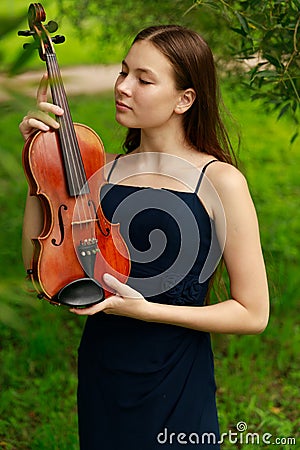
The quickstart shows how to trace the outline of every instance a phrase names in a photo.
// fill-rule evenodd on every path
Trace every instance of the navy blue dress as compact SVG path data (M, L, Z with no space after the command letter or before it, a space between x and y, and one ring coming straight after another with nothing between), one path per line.
M214 364L209 334L173 325L147 322L120 316L106 314L101 312L87 319L79 350L78 410L80 445L81 450L152 450L168 448L173 450L182 449L219 449L219 432L215 396ZM142 293L148 301L174 305L185 305L201 307L204 303L212 270L207 263L209 254L214 254L214 225L197 194L205 168L194 192L186 192L111 184L107 183L101 188L101 205L108 220L121 223L121 232L131 253L131 270L128 284Z

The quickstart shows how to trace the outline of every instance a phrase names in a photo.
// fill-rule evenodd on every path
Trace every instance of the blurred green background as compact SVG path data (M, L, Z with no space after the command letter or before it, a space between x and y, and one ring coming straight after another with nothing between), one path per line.
M294 437L299 441L299 390L300 378L299 355L300 340L299 333L299 195L300 191L299 176L300 157L298 132L299 76L295 75L299 62L297 53L299 21L299 2L295 1L165 1L102 1L79 1L66 0L58 2L43 1L48 18L59 23L58 34L66 34L66 43L55 47L62 69L84 65L112 64L119 64L137 30L154 23L180 23L196 29L207 39L215 55L219 71L222 96L236 123L227 122L233 142L237 146L236 129L240 132L242 140L239 155L241 170L246 174L259 217L262 244L268 272L271 298L271 318L267 330L259 336L235 336L219 335L213 337L218 390L217 394L221 432L236 431L237 422L246 421L249 433L272 434L272 439ZM78 449L76 406L76 365L77 351L84 320L37 299L25 277L21 259L21 236L22 218L27 188L21 162L22 139L18 130L18 123L35 102L33 95L24 95L28 87L35 90L39 79L44 72L44 65L35 52L30 58L22 49L22 44L31 40L17 36L17 30L27 28L27 1L3 1L0 6L1 33L0 66L1 93L0 102L0 174L1 236L0 329L0 448L12 450L67 450ZM86 96L83 82L81 93L69 97L73 120L87 124L96 130L103 139L107 151L119 152L124 132L115 122L112 90ZM241 449L270 448L267 444L247 444L240 441L224 443L223 449L237 448ZM283 441L275 447L285 449L298 447ZM242 57L247 58L248 66L240 64ZM259 55L268 63L263 64L255 58ZM275 33L280 24L282 37ZM24 75L34 74L27 82Z

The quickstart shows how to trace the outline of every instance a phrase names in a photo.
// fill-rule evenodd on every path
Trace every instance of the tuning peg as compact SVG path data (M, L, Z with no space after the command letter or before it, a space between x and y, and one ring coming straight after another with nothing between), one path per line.
M51 33L56 32L58 28L58 24L54 21L49 21L47 25L44 27Z
M56 43L54 44L59 44L65 42L65 37L61 35L57 35L52 38L52 42Z
M26 36L24 37L32 36L36 33L35 32L30 30L26 30L24 31L18 31L18 36Z

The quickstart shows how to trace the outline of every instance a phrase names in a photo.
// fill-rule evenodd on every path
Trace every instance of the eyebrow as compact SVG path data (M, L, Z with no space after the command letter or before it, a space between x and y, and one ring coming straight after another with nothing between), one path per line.
M143 72L148 74L151 75L155 76L155 74L151 69L145 68L138 68L134 70L138 71ZM129 67L126 61L124 60L123 59L122 63L128 70L129 68Z

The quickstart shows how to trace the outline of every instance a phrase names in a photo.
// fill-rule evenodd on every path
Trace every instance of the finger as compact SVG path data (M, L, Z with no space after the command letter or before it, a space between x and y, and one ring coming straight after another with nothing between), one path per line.
M56 105L47 102L48 80L48 76L46 72L42 78L38 88L37 95L37 104L38 108L46 112L61 116L64 112L63 109Z
M43 111L41 112L51 113L55 115L60 116L64 114L64 110L60 107L51 103L45 102L40 102L38 105L38 110Z
M93 315L99 312L104 310L108 305L110 302L110 300L108 299L89 307L85 308L71 308L69 311L76 314L81 316L86 315Z
M48 75L46 74L44 74L40 82L37 92L37 101L38 103L43 102L47 102L47 98L48 82Z
M27 115L28 123L32 128L35 128L40 129L44 131L44 127L41 125L42 123L52 128L58 129L60 125L59 124L55 119L43 111L39 110L35 110L33 111L29 111Z
M108 287L114 292L120 296L124 298L140 298L141 294L126 284L123 283L113 276L111 274L105 273L103 276L103 280Z
M20 131L23 136L25 140L37 129L41 130L42 131L47 131L51 128L47 125L42 122L37 121L26 116L25 116L19 126Z
M33 118L29 118L27 124L27 130L30 131L34 130L49 131L50 129L50 127L46 124L45 123Z

